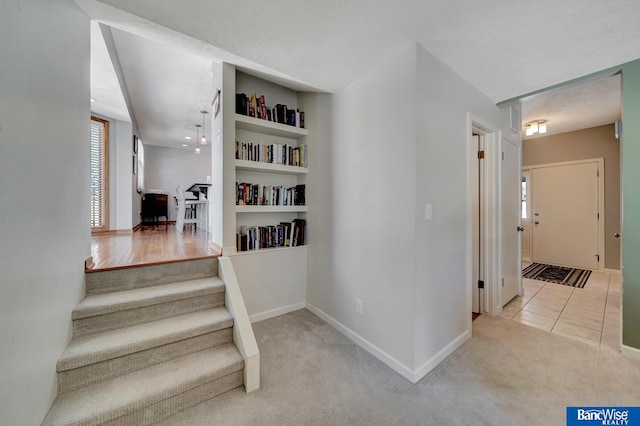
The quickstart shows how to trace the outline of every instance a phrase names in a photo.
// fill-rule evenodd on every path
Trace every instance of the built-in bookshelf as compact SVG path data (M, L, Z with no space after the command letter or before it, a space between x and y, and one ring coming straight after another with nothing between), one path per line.
M292 125L267 119L267 115L263 113L261 118L235 113L236 135L236 157L235 161L236 181L236 245L238 254L295 249L306 245L306 215L308 208L305 202L306 180L308 160L308 148L304 142L309 130L300 127L300 112L296 111L296 115ZM250 189L250 195L245 194Z

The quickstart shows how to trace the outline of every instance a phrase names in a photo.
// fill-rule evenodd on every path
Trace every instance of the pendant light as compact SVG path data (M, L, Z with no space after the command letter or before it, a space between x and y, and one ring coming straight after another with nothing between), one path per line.
M195 126L197 131L196 142L195 154L200 154L201 152L201 150L199 144L199 128L202 127L200 124L196 124Z
M200 144L203 145L207 145L208 142L207 141L205 134L205 115L208 114L208 111L204 110L199 111L203 114L203 125L202 123L203 132L202 136L200 140Z

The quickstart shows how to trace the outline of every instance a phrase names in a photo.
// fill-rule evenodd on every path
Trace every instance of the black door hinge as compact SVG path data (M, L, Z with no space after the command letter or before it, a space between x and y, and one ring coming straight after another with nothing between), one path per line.
M478 288L483 289L484 287L484 281L482 280L478 280Z

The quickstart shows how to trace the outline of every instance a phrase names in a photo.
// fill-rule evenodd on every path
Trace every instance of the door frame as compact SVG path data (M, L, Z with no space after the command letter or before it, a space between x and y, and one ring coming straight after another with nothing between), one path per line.
M532 188L535 184L533 177L533 169L537 168L541 168L562 166L591 163L596 162L598 169L598 207L599 212L598 229L598 248L599 254L598 271L605 271L605 215L605 195L604 190L605 166L603 157L594 158L570 161L529 165L525 166L531 171L530 175ZM531 257L533 262L533 238L531 238ZM534 201L531 196L531 206Z
M484 260L482 264L484 271L484 291L482 299L483 312L491 316L496 316L500 311L498 306L500 266L499 261L500 256L498 235L499 231L499 172L498 168L500 155L499 142L501 138L501 132L492 124L468 112L467 117L467 170L471 171L471 163L477 150L473 137L473 133L477 133L483 142L484 150L484 184L482 188L482 195L484 208L482 224L484 231L482 235L482 248L484 252ZM477 283L473 282L472 262L477 261L473 257L473 219L472 215L473 207L473 176L468 171L467 180L467 278L468 286L466 310L470 315L472 311L472 292L477 290Z

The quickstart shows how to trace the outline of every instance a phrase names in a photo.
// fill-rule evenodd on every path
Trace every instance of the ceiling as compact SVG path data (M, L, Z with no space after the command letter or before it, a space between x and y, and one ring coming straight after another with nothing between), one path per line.
M619 74L594 79L533 95L522 99L522 120L523 126L532 121L539 121L543 120L547 122L547 133L543 135L537 134L527 137L523 132L523 140L531 139L609 124L621 119L622 105L621 76Z
M361 0L296 1L295 7L285 0L232 2L219 0L184 0L177 5L173 0L76 0L92 18L117 29L121 33L131 33L153 42L161 54L145 53L144 58L154 62L154 68L179 68L169 52L185 56L189 53L198 60L225 61L268 77L296 89L334 92L343 88L393 54L417 42L493 101L497 103L640 58L640 8L635 0L604 2L600 0L540 0L534 3L522 0L483 0L405 0L398 2ZM136 71L143 72L144 64L133 50L136 45L120 40L128 37L113 32L128 90L152 95L156 91L150 86L136 87L146 83L146 78L137 77L137 83L128 83ZM149 139L145 122L159 112L148 100L146 107L132 108L145 139ZM156 78L163 83L153 87L163 92L175 88L180 73L176 69ZM154 100L172 99L173 103L184 103L178 93L156 94ZM549 129L559 117L553 116L548 104L536 114L549 114ZM198 98L180 105L185 112L191 104L199 112ZM547 93L530 99L540 105ZM523 116L536 109L524 103ZM136 110L146 111L147 117L138 117ZM560 96L556 94L553 104L557 110ZM184 121L180 130L187 131L188 125ZM120 55L120 47L130 51ZM125 55L136 61L132 66ZM157 66L164 59L165 66Z

